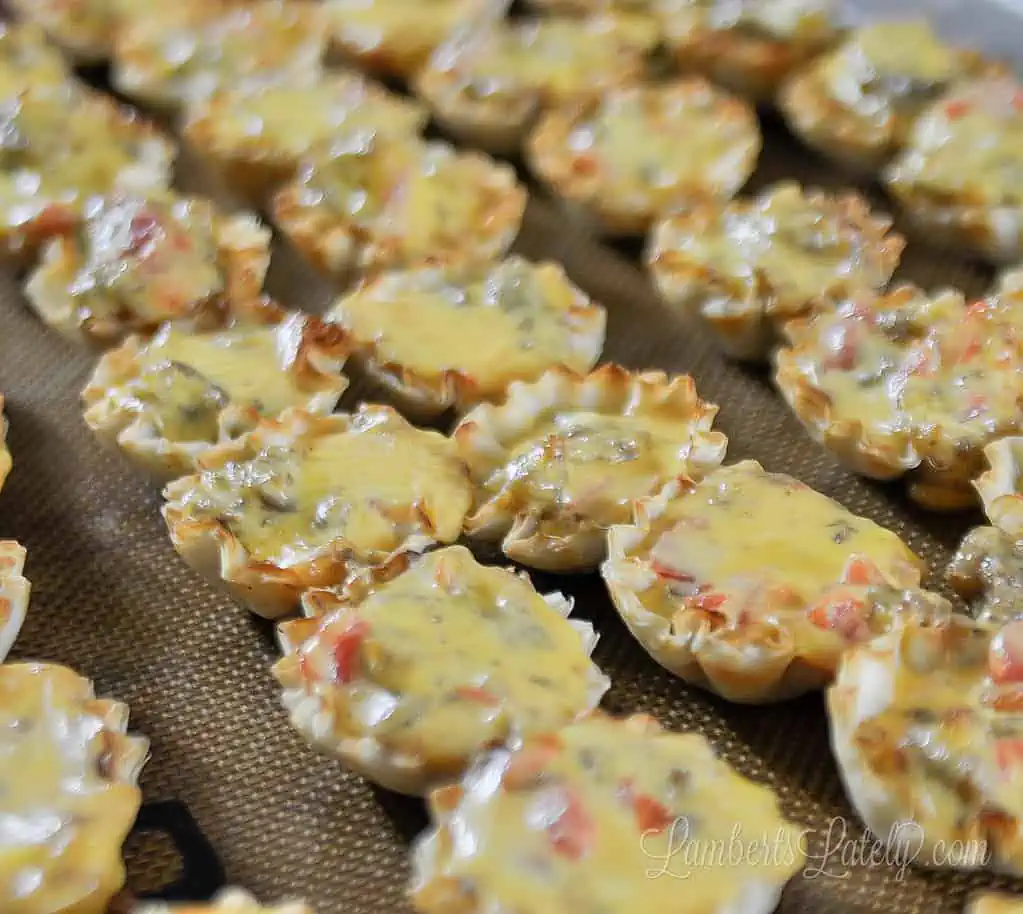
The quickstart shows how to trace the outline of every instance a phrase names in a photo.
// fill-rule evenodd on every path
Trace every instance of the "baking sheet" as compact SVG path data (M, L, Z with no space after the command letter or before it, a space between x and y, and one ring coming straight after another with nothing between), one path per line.
M247 887L265 900L303 895L323 914L404 913L407 845L426 823L422 803L381 791L308 749L289 727L268 669L276 656L271 629L194 576L176 557L159 517L159 491L94 442L81 420L77 395L93 362L47 330L26 308L13 276L0 276L0 388L7 397L15 468L0 499L0 537L18 539L27 547L33 602L13 659L35 658L67 663L95 680L98 691L129 703L134 727L152 739L152 758L141 777L146 805L127 849L130 888L139 894L175 898L204 897L226 880ZM826 724L819 695L768 709L733 706L682 684L657 667L633 641L612 610L598 577L555 578L534 574L539 590L561 589L575 597L578 614L593 621L602 637L594 657L615 683L604 704L614 712L646 711L674 729L701 731L737 769L776 790L788 815L805 829L809 867L788 886L779 910L786 912L958 912L968 891L979 886L1013 886L1010 881L952 873L931 873L881 860L846 803L828 747ZM908 504L899 485L873 484L845 472L806 436L771 388L767 374L725 361L707 333L660 307L638 267L639 245L610 247L595 242L538 193L530 204L518 250L529 257L558 259L585 290L609 309L606 358L633 367L692 373L702 396L721 405L718 428L730 438L729 459L756 458L770 470L787 472L901 534L933 567L935 587L959 537L980 515L933 516ZM1007 8L979 2L864 2L857 7L885 13L932 6L946 36L1004 51L1023 35L1023 27ZM844 179L801 148L779 123L767 118L765 152L752 189L786 176L829 187L844 186ZM971 294L981 292L992 277L987 270L911 244L899 275L932 287L955 283ZM270 290L287 304L320 310L330 291L286 251L271 271ZM204 185L185 161L182 186Z

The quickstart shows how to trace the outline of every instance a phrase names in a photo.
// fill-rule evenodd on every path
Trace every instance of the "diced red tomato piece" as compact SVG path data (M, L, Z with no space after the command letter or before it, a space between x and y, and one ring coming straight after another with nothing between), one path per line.
M1023 620L1016 620L1004 626L991 642L989 653L989 668L993 679L998 683L1013 682L1023 682Z
M369 632L369 625L363 620L356 620L334 640L333 650L335 665L335 680L339 683L344 684L352 682L359 674L361 665L360 661L362 644Z
M864 612L865 606L862 600L849 596L840 599L833 596L822 601L810 610L809 615L811 622L819 627L833 631L848 641L858 641L866 639L870 633Z
M581 860L591 849L595 839L595 822L577 795L566 790L566 805L564 811L547 829L552 846L557 853L573 861Z
M651 568L658 577L685 583L691 583L695 581L695 577L683 571L676 570L654 560L651 563Z
M971 104L963 99L949 101L945 106L945 113L950 119L955 120L965 116L971 109Z
M76 223L76 214L68 208L57 204L49 204L36 217L32 226L32 233L40 238L46 238L60 234L65 234L73 229Z
M710 592L698 594L690 598L688 602L693 608L707 612L712 612L718 609L727 602L728 598L726 594Z
M846 564L841 578L842 582L856 586L869 586L881 580L882 575L874 562L863 556L853 556Z
M583 155L574 159L572 167L577 174L590 175L596 172L598 167L597 160L591 155Z
M130 225L130 246L132 250L137 250L151 240L159 226L158 220L150 214L140 213L132 218Z
M562 748L560 741L555 735L533 738L524 746L512 754L502 777L502 784L506 789L514 790L530 785L561 752Z
M1001 693L996 696L992 702L992 706L996 711L1003 712L1012 712L1016 713L1023 712L1023 687L1019 687Z
M498 703L498 699L495 694L483 687L477 686L462 686L455 690L458 697L473 702L486 705L490 705Z
M1012 100L1012 104L1015 109L1019 111L1023 111L1023 92L1017 91L1013 96Z
M981 298L970 303L967 308L967 313L972 316L980 315L985 313L989 310L990 304L989 300Z
M979 339L973 337L964 348L960 358L960 362L966 362L971 361L981 354L982 345Z
M671 825L675 817L667 807L654 798L647 795L640 794L633 797L633 804L638 828L642 832L662 832Z
M831 370L849 371L855 368L859 357L860 346L854 336L850 327L844 327L840 343L832 350L823 361L823 368Z
M999 739L995 743L995 756L998 767L1004 772L1009 772L1023 765L1023 737Z

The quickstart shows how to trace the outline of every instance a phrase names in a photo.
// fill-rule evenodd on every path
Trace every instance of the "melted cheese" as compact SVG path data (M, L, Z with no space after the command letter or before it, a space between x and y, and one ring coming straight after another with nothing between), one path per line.
M106 100L71 89L58 92L32 91L19 96L18 100L0 104L0 218L8 227L18 226L35 216L49 204L80 204L87 196L110 193L133 167L139 165L148 134L141 124L121 118L118 109ZM138 173L152 186L167 179L155 169L152 175Z
M139 789L114 777L108 768L123 761L111 753L123 753L124 745L114 745L115 734L104 722L102 711L93 704L90 685L70 670L53 665L7 664L0 667L0 870L0 908L7 914L37 914L42 911L73 911L77 914L100 914L125 881L121 847L142 801Z
M198 488L186 499L197 517L216 517L234 533L253 559L286 566L307 560L318 550L338 542L350 547L359 561L381 562L412 534L427 533L446 543L458 537L470 497L464 467L455 455L453 445L437 433L417 430L385 411L377 415L357 415L347 430L312 437L290 447L269 447L246 460L203 472ZM436 529L427 530L423 518L430 518Z
M689 193L731 196L752 170L760 139L753 115L746 107L700 82L657 88L623 90L605 95L594 115L578 122L567 138L568 147L575 160L575 170L584 175L596 169L600 174L601 193L627 198L639 192L682 190Z
M61 294L70 296L79 315L86 319L125 322L125 311L133 321L149 327L187 316L223 290L224 280L219 266L212 207L200 201L129 197L106 198L89 211L79 239L80 267Z
M533 511L568 511L574 519L581 516L597 519L602 525L629 521L632 500L654 493L666 480L686 471L694 428L677 417L667 418L642 413L614 415L582 411L559 413L542 421L511 453L511 459L481 483L491 493L503 492L521 498Z
M805 195L796 184L783 183L749 201L735 201L708 219L691 219L684 216L666 223L655 263L669 275L673 268L708 276L708 312L727 314L730 309L748 307L750 298L760 301L767 311L783 314L802 310L818 296L862 288L881 288L888 282L896 260L884 255L882 230L867 225L864 217L851 218L847 204L831 198Z
M552 18L526 22L512 27L496 28L469 39L433 65L447 68L459 76L473 97L495 100L503 98L519 99L535 93L547 105L566 103L581 96L590 95L602 85L612 86L630 82L641 73L640 55L611 30L588 28L578 20Z
M559 363L586 371L598 355L579 348L575 311L580 308L578 293L560 273L513 257L494 267L461 275L432 269L386 274L339 301L330 316L347 328L356 340L372 344L376 362L401 366L424 379L437 380L451 370L471 378L482 399L502 393L511 379L536 379L548 368Z
M361 78L346 74L324 76L313 85L280 83L220 94L195 110L212 134L213 144L229 150L254 147L269 155L295 160L323 141L333 138L346 131L364 131L414 135L424 119L418 106L369 84Z
M736 30L777 41L816 44L831 37L835 31L830 19L835 4L829 0L668 0L662 14L674 30L683 33Z
M252 2L228 10L188 6L153 17L140 17L127 28L119 44L115 65L127 81L143 83L146 94L175 102L194 102L221 88L230 87L248 79L272 80L290 76L309 77L318 71L325 44L318 20L303 5L275 2Z
M871 521L852 514L837 503L787 476L765 473L757 464L747 462L718 470L673 501L649 543L651 564L670 585L651 597L650 608L672 618L681 603L694 598L705 603L712 594L716 611L739 625L757 613L776 613L783 608L804 615L827 591L845 579L846 569L854 558L865 558L890 581L901 585L918 581L919 560L896 535Z
M306 689L324 691L331 707L343 706L339 736L375 738L391 750L419 756L429 765L461 769L479 750L517 735L554 730L592 709L607 683L592 663L580 633L535 591L528 579L506 570L479 565L465 547L453 546L430 553L397 577L371 590L365 600L325 616L312 637L298 647ZM338 663L344 645L345 664Z
M1023 206L1023 89L1010 78L983 81L968 85L948 94L917 121L905 153L894 166L889 179L894 189L909 200L916 194L933 197L939 204L962 204Z
M954 295L929 300L913 292L898 292L865 306L848 303L815 319L812 327L813 345L799 348L800 363L813 384L829 396L832 421L851 419L862 423L867 435L905 433L926 439L939 426L944 435L972 445L985 442L1000 429L1014 427L1023 395L1023 374L1016 368L1018 347L1015 329L993 308L965 308Z
M31 87L61 86L70 79L70 71L58 51L48 44L42 32L29 24L18 25L7 22L0 24L0 99L8 100Z
M483 910L529 911L533 914L630 914L677 914L681 906L692 911L738 910L755 883L768 894L779 889L802 863L799 830L782 819L771 792L739 776L717 759L703 737L637 729L628 722L591 718L530 742L516 752L497 752L464 782L464 790L436 794L433 803L438 829L416 848L414 904L425 914L454 910L469 902ZM747 850L755 845L761 852L727 854L728 839L738 831Z

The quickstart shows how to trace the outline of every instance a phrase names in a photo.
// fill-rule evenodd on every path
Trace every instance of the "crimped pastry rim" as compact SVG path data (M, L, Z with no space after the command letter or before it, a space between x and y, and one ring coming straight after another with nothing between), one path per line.
M24 293L28 302L41 319L71 343L101 349L120 342L133 331L120 325L116 318L110 320L111 329L107 331L90 326L73 305L73 296L51 287L64 276L74 276L81 261L80 246L71 234L61 234L44 244L39 261L24 283ZM213 210L212 219L215 258L223 279L223 290L199 305L230 312L236 303L258 300L269 265L272 231L252 212L226 214ZM170 203L206 204L206 200L194 196L168 197L163 202ZM127 197L146 200L155 197L153 193ZM146 332L149 328L138 327L134 332Z
M339 721L316 696L305 691L289 662L308 638L316 637L320 622L327 622L348 610L355 609L378 589L412 567L419 557L406 552L392 556L384 565L368 570L345 588L343 596L330 591L308 590L302 596L303 619L278 624L277 639L283 657L274 664L272 672L282 690L281 701L288 712L291 725L320 752L340 758L356 773L388 789L404 794L420 796L449 778L439 776L427 753L412 753L393 749L377 737L334 732ZM570 618L574 601L556 590L545 594L535 591L549 608L565 619L578 636L587 655L591 656L601 636L588 620ZM575 719L579 719L594 711L610 686L609 678L591 662L588 708L581 710ZM527 572L481 564L482 569L506 571L531 584ZM513 733L509 741L517 739Z
M750 688L748 675L734 687L723 688L720 674L706 669L700 659L702 644L693 649L686 639L671 632L671 620L647 609L639 593L657 579L647 561L631 553L649 537L656 522L667 513L672 502L691 485L692 481L683 476L670 481L655 496L634 502L634 523L611 526L608 532L608 558L599 569L615 608L633 635L653 659L673 674L733 701L754 704L772 703L790 698L821 687L832 679L829 670L818 667L799 651L796 644L786 667L769 682ZM916 559L915 568L907 562L906 575L898 580L887 578L888 583L898 587L919 587L924 562L903 543L908 557ZM719 468L723 470L746 469L761 473L766 472L756 460L744 460ZM845 645L836 642L833 654L839 657ZM768 661L759 667L768 672L776 665Z
M399 408L416 414L435 417L452 408L461 413L491 399L491 395L483 393L472 375L455 367L431 376L382 355L377 341L357 336L355 330L344 318L344 305L349 295L335 301L326 318L340 324L350 336L353 348L353 358L373 379L387 388L398 402ZM552 261L528 263L531 270L558 280L571 295L573 303L566 311L580 327L574 335L572 349L563 360L564 364L584 370L595 364L605 343L606 311L571 280L561 265ZM415 273L438 273L466 281L489 275L506 267L526 264L525 259L514 254L501 261L450 267L442 265L391 271L366 280L349 294L358 295L376 283ZM506 388L521 379L510 375L493 386Z
M114 402L113 393L138 377L141 362L150 341L132 334L124 342L101 357L81 394L86 425L102 442L118 449L158 480L165 481L192 471L198 459L219 445L205 442L172 441L160 435L142 412L135 414ZM283 370L313 384L306 410L330 413L349 384L342 370L350 351L347 339L340 330L307 313L285 311L267 299L250 303L238 303L237 314L242 320L239 327L263 325L282 333L298 333L298 344ZM223 443L237 437L230 429L246 429L259 422L260 414L249 405L229 403L220 413L218 421ZM154 339L178 326L166 323ZM229 326L211 333L230 332Z
M273 221L284 237L318 269L343 283L353 271L362 274L416 265L397 260L388 250L388 240L404 235L404 229L395 228L382 235L377 224L369 231L356 228L332 207L324 203L321 194L310 196L305 178L299 177L280 188L273 196L270 207ZM438 250L421 262L459 264L494 261L506 254L520 232L528 195L511 166L478 151L461 149L442 141L419 141L414 138L392 137L377 133L382 143L399 143L416 150L413 167L426 160L451 164L457 162L462 182L487 199L487 205L475 214L484 220L470 248L448 246L446 250Z
M192 518L184 501L199 485L201 471L246 458L269 443L294 449L299 441L350 431L352 424L366 416L379 415L420 435L435 435L437 440L448 441L441 435L414 427L390 406L363 403L356 412L322 415L296 409L285 410L279 417L260 420L250 432L209 449L198 461L199 472L173 480L164 488L162 512L173 546L188 565L207 580L225 588L254 614L274 621L295 612L301 594L308 589L342 582L347 575L367 565L355 557L352 546L341 536L310 552L307 559L283 567L268 561L253 560L239 538L220 520ZM405 552L421 553L438 542L429 526L433 520L420 510L418 530L409 534L393 552L375 564L385 564ZM452 448L452 461L457 460Z
M1023 436L1009 436L990 443L983 450L989 468L973 482L988 520L1014 541L1023 537L1023 495L1020 491L1020 484L1023 477Z
M878 694L864 696L864 692L884 688L887 684L876 668L897 652L903 638L915 630L926 628L938 630L954 626L996 633L998 626L977 621L965 615L956 614L940 623L925 625L913 620L866 643L854 647L843 654L835 679L825 694L830 744L846 794L857 813L871 831L882 840L895 833L895 826L907 820L900 810L895 792L869 763L863 761L855 743L855 734L861 724L887 709L899 707L890 695L883 697ZM902 849L913 854L910 861L922 856L921 865L931 868L923 851L936 848L921 828L913 834L919 835L919 843L906 834ZM1014 867L993 857L990 870L1016 875L1023 874L1023 859ZM968 867L960 862L954 869L966 870L986 868L981 860ZM874 668L861 671L861 667Z
M817 296L805 302L781 301L768 276L760 268L754 271L752 286L742 287L733 278L691 258L669 244L672 236L678 233L698 233L701 226L714 224L731 208L757 208L779 195L798 194L805 205L813 207L855 229L874 262L881 289L886 285L900 262L906 239L891 230L892 219L874 212L865 198L853 189L834 194L817 187L805 187L790 179L774 183L749 199L734 200L723 208L707 203L665 218L655 225L643 260L661 297L668 303L696 314L709 325L727 351L741 358L760 359L766 357L777 334L786 322L812 312L825 302L872 286L840 276ZM707 305L724 297L729 302L727 313L720 313Z
M0 664L5 660L13 645L24 622L28 608L31 589L30 581L23 575L26 551L19 543L9 540L0 540Z
M440 839L446 835L451 817L466 794L465 783L456 783L433 790L426 798L430 824L414 841L410 853L412 874L410 882L410 892L415 908L425 914L436 914L457 910L462 914L515 914L512 910L491 900L486 906L467 904L455 880L445 873L440 860ZM776 819L778 828L793 832L797 826L785 817L777 796L762 784L757 784L738 771L718 753L703 734L671 732L648 713L634 713L618 716L598 710L577 723L582 724L589 720L601 720L616 724L629 732L655 737L662 735L689 741L699 747L693 753L698 763L706 763L708 769L724 768L729 775L754 784L770 799L771 811ZM727 904L717 909L707 909L709 914L768 914L775 909L785 886L798 870L805 855L801 849L795 852L790 876L776 883L754 879ZM419 895L428 885L445 890L441 896L427 904L420 903ZM474 773L486 769L500 759L495 753L478 757L473 769ZM510 751L498 748L497 753Z
M574 104L555 106L541 114L526 143L525 155L531 171L559 197L592 213L604 231L616 235L643 234L658 215L679 208L680 203L704 200L722 201L732 198L747 181L753 172L762 147L762 137L758 120L750 105L698 76L683 76L666 83L617 86L601 96ZM729 132L736 132L731 145L736 165L728 178L709 183L681 184L665 196L649 184L637 190L634 199L622 199L620 195L608 195L605 181L589 173L583 174L573 167L578 155L569 148L568 137L580 121L592 117L609 97L642 94L664 97L676 103L666 120L689 117L690 98L707 97L719 126L727 121ZM683 120L670 126L673 131L686 128ZM699 116L704 117L703 105L697 105ZM687 113L679 116L677 109L684 106Z
M483 404L464 417L451 434L472 475L481 478L499 467L514 446L529 438L540 420L552 411L573 410L623 415L623 408L637 407L638 415L664 404L675 406L679 423L692 423L693 454L687 461L689 471L699 477L719 466L724 458L728 438L712 428L719 407L702 400L690 375L669 376L659 371L633 372L610 362L585 375L563 366L552 368L534 383L512 382L503 404ZM545 544L544 521L534 516L526 502L500 494L485 493L476 481L477 499L464 527L468 536L485 542L498 540L506 557L548 571L578 571L596 568L605 555L607 526L593 518L579 518L579 528L573 535L558 534L559 552L554 552ZM654 495L670 477L660 480Z
M789 343L776 352L774 379L781 395L812 437L856 472L873 479L892 480L916 471L923 472L932 465L950 476L944 483L937 479L933 490L910 484L910 497L931 510L954 510L964 507L963 499L953 492L951 484L964 464L964 490L969 473L969 453L979 453L984 445L975 445L970 452L964 454L954 438L945 434L941 425L931 425L925 437L912 430L877 434L869 432L861 419L833 417L829 396L809 379L797 363L801 355L817 350L813 316L790 321L784 329ZM946 298L960 301L965 309L965 300L961 292L949 288L927 293L913 285L903 284L873 297L880 299L901 296L923 297L933 301ZM945 486L950 494L950 501L943 501L940 491ZM991 441L1008 433L991 432Z

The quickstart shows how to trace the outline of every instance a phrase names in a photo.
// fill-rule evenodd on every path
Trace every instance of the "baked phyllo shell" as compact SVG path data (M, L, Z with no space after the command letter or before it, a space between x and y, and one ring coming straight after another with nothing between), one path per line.
M793 182L781 182L751 199L736 200L726 206L703 204L666 218L654 227L645 258L659 294L671 306L698 315L711 328L723 349L735 359L765 361L779 339L780 330L788 320L810 313L818 305L863 289L884 289L898 265L906 242L899 234L890 233L891 219L873 214L865 200L854 192L835 197L818 190L805 190ZM718 260L698 249L716 243L725 247ZM830 257L838 240L848 249L837 263ZM814 268L810 282L804 278L809 268Z
M71 342L104 349L119 343L130 333L151 334L165 321L188 321L198 330L212 329L228 320L235 303L258 301L269 264L271 232L252 213L220 214L209 201L154 193L140 197L125 195L106 199L88 208L88 212L64 233L51 239L43 248L40 261L25 284L26 298L43 320ZM142 299L147 307L141 314L130 298ZM118 292L130 284L127 297ZM89 302L96 295L98 307Z
M442 142L419 143L377 135L338 148L328 144L316 151L304 165L298 180L282 188L272 199L272 217L279 231L319 271L343 287L356 276L437 263L460 264L491 261L504 255L518 236L528 195L511 167L478 153L458 151ZM347 202L339 202L328 188L336 182Z
M718 408L701 400L689 375L670 378L660 372L634 373L610 363L584 376L564 367L552 368L534 383L513 383L503 404L479 406L464 418L452 433L477 489L474 508L466 521L466 534L483 542L500 542L503 553L516 562L548 571L577 572L595 569L606 556L607 527L631 520L631 500L658 493L669 480L683 474L697 479L718 466L724 457L727 438L711 429ZM548 469L561 485L538 481L535 490L530 484L529 457L540 459L541 473ZM583 431L579 457L572 457L573 419ZM568 476L573 466L590 472L573 486ZM632 479L622 473L633 459L642 462ZM590 436L606 444L588 454Z
M1023 817L1023 732L1019 714L1023 697L1023 620L1001 627L954 615L938 624L909 620L905 625L846 653L827 699L832 748L850 801L870 830L900 853L910 853L914 863L932 868L987 869L1019 875L1023 872L1023 841L1020 822Z
M24 144L25 164L17 170L0 171L0 256L20 269L32 265L44 241L66 231L80 220L84 207L97 195L122 192L139 194L170 187L176 150L170 139L133 111L98 93L70 82L63 87L29 87L10 108L8 129L17 133Z
M937 38L924 19L898 22L880 22L852 32L841 46L821 57L785 84L777 100L788 123L804 142L854 172L873 176L902 147L921 111L950 84L997 67L976 53L952 48Z
M235 888L223 889L210 903L188 902L152 902L138 905L132 908L131 914L316 914L313 908L302 902L284 902L275 905L263 906L248 892Z
M567 619L573 604L560 593L537 594L525 573L479 565L465 547L452 546L418 556L405 553L349 583L343 597L329 591L309 591L302 597L307 619L282 623L278 633L284 656L274 667L293 726L317 749L341 759L357 773L389 789L417 795L461 775L477 752L533 732L565 725L593 710L609 686L608 680L588 658L598 640L590 623ZM370 708L386 705L393 710L378 726L368 722ZM407 727L396 728L387 722L410 717ZM508 646L516 645L514 662L508 663ZM393 663L404 671L396 677ZM407 644L417 645L409 657Z
M1011 436L992 442L983 450L989 468L975 480L974 485L980 497L984 511L991 523L1015 540L1023 539L1023 437Z
M0 664L4 661L19 633L24 621L28 606L30 593L30 583L23 575L26 552L24 548L14 541L0 539Z
M313 82L320 73L327 48L326 21L322 10L314 4L283 2L279 0L251 0L247 3L174 6L156 16L138 16L129 19L115 34L112 56L111 85L126 97L149 108L171 115L210 96L216 91L250 81L257 83L284 80Z
M1007 164L1017 162L1023 142L1023 86L1011 77L992 77L954 86L948 93L919 116L901 154L884 170L884 183L905 214L907 227L925 243L954 251L958 255L974 255L998 264L1011 264L1023 258L1023 191L1014 169Z
M729 199L742 187L754 170L762 143L756 115L746 103L733 98L701 79L690 79L652 86L619 88L582 103L553 109L541 117L527 143L526 154L531 168L560 198L592 219L600 231L616 236L643 235L657 217L700 201Z
M90 682L64 666L41 663L5 663L0 666L0 717L5 735L0 760L0 776L16 798L24 821L54 823L46 828L19 828L5 838L6 852L0 862L0 907L5 911L67 911L76 914L103 914L126 880L122 848L142 802L137 780L148 755L148 740L127 734L128 707L120 702L96 698Z
M946 571L946 577L950 585L969 603L973 617L982 621L1000 623L1023 617L1023 550L1017 537L1011 537L997 527L982 526L971 529L964 537Z
M635 502L635 522L609 528L608 559L600 569L614 604L634 636L658 663L679 677L738 703L763 703L783 700L821 688L831 681L843 650L907 613L943 615L948 602L918 589L923 562L895 535L788 477L769 474L751 460L710 472L701 483L683 478L669 482L657 496ZM796 545L790 541L796 524L803 526ZM734 529L729 535L728 512L735 512Z
M11 455L6 442L8 427L8 421L3 413L4 397L0 393L0 490L2 490L4 483L12 468L13 462Z
M652 718L637 715L621 720L592 715L555 733L540 734L511 749L499 749L483 756L461 782L433 791L428 802L432 825L412 847L412 906L421 914L475 914L520 911L672 911L680 908L678 881L682 879L695 902L680 905L699 912L767 914L776 907L784 885L804 864L800 829L784 819L772 791L739 775L717 757L705 736L665 732ZM676 869L663 870L697 821L708 847L725 847L730 835L741 834L750 847L772 847L771 854L739 854L727 865L688 866L676 859ZM531 861L529 866L512 866L510 861Z
M273 192L294 177L300 161L316 145L357 129L375 129L381 132L414 136L425 127L429 115L420 103L398 96L360 75L343 71L328 71L311 84L304 81L223 89L189 109L182 129L183 137L199 158L208 163L229 188L254 205L265 206ZM311 128L306 120L321 120Z
M773 0L743 6L734 24L713 21L734 19L736 7L723 0L708 4L699 0L669 0L657 8L667 50L682 72L696 72L755 102L770 103L785 80L839 40L841 32L832 15L830 3L813 1L796 3ZM726 7L723 11L714 10L715 6Z
M296 612L304 590L342 585L361 569L382 565L404 552L421 552L435 544L456 541L472 499L467 473L451 442L436 432L416 429L388 406L363 405L353 414L316 415L300 410L288 410L276 419L261 421L249 434L208 451L197 461L199 473L175 480L165 488L163 513L173 544L186 563L206 579L225 588L256 615L275 620ZM305 513L292 506L302 500L302 468L311 453L316 464L310 467L308 486L326 486L317 502L312 535L300 528L293 540L261 523L259 536L277 537L279 541L258 544L258 553L243 541L246 532L238 532L254 511L244 503L247 488L252 488L266 518L295 516L295 524L305 524ZM380 500L374 488L406 483L408 501ZM242 501L236 528L213 495ZM360 535L356 538L346 531L352 513ZM381 439L379 446L360 444L359 436ZM336 475L331 470L331 460L343 465ZM252 475L238 471L245 465L254 467ZM291 469L273 468L289 460ZM326 490L348 487L341 495ZM286 491L294 486L299 494L293 497ZM272 456L271 470L262 466ZM395 479L399 468L407 478ZM363 498L358 487L368 489Z
M214 434L202 437L181 437L165 433L159 413L160 396L152 407L137 386L144 383L148 371L171 370L170 384L177 375L181 381L218 384L184 360L158 355L177 336L187 346L187 338L223 343L225 351L230 348L234 334L267 333L265 351L252 363L246 387L257 390L269 372L278 372L293 386L303 408L314 413L331 413L349 383L341 371L351 348L342 330L313 316L286 311L266 300L233 309L234 324L208 334L195 332L186 325L166 324L151 340L133 335L101 357L82 393L85 422L102 443L119 450L154 479L164 482L195 471L197 459L218 445L234 440L255 426L266 415L254 403L232 399L229 390L208 406ZM186 427L193 421L191 400L182 405Z
M328 16L331 45L334 55L368 72L399 79L410 79L426 64L434 50L446 41L457 30L472 28L474 22L504 13L505 0L441 0L426 4L407 3L401 0L327 0L324 7Z
M859 474L882 481L906 477L910 498L932 511L960 510L977 504L972 481L983 469L983 447L1018 430L1023 404L1023 375L1017 367L1015 328L1000 315L997 299L978 300L968 306L960 293L948 290L930 297L914 286L901 286L884 295L860 294L814 316L789 322L784 329L790 343L776 354L775 380L781 394L812 437ZM894 390L882 382L889 376L901 382ZM869 389L867 401L849 391Z
M439 47L412 82L416 93L428 105L439 125L459 142L500 155L517 154L541 110L599 96L615 88L640 83L648 71L646 59L654 37L622 28L623 22L614 15L598 15L582 20L563 16L506 23L498 20L459 32Z
M353 344L352 366L382 388L386 398L411 419L428 423L451 409L461 414L480 403L502 399L513 380L535 381L547 368L560 364L584 373L596 363L604 343L606 312L568 279L560 265L550 262L534 264L514 256L493 264L458 267L428 266L405 272L390 272L368 279L336 304L327 317L343 326ZM430 303L438 309L431 314Z
M1000 893L985 893L977 893L971 897L965 910L965 914L1021 914L1023 910L1023 896Z

